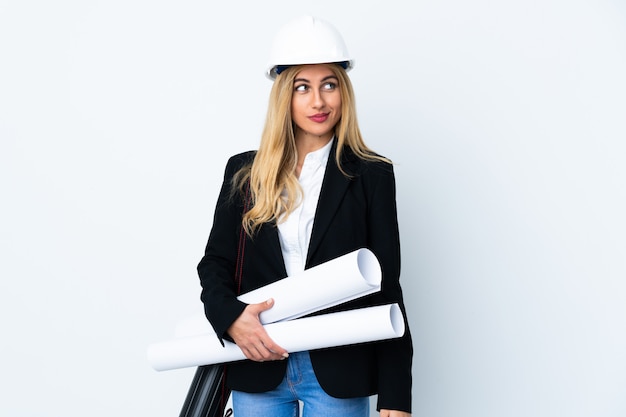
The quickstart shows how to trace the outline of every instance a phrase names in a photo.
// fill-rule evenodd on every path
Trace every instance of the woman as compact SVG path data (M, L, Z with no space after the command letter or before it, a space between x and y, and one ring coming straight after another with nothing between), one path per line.
M397 302L405 313L399 280L400 254L393 169L389 160L374 153L363 142L357 123L354 96L347 72L352 66L341 36L332 25L319 19L305 17L290 22L276 35L268 77L275 80L271 93L266 122L258 151L234 155L228 162L205 255L198 266L206 315L218 336L236 342L249 360L228 364L227 384L233 391L234 414L238 417L263 416L277 417L298 415L298 400L302 402L305 416L369 417L369 395L378 394L378 408L382 417L410 417L412 344L409 328L401 339L303 352L288 352L269 338L259 320L259 314L272 307L273 301L247 305L235 299L238 292L247 292L363 247L371 249L380 262L383 274L381 291L325 311L330 312ZM241 287L236 289L234 278L240 235L245 238Z

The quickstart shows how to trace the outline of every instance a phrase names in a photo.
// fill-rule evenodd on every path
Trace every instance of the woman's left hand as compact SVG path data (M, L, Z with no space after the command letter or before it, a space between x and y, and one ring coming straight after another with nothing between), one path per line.
M411 413L395 410L391 410L381 409L380 412L380 417L410 417Z

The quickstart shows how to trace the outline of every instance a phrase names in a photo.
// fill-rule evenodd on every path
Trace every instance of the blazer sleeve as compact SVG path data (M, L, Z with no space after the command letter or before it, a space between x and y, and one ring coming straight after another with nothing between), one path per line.
M372 183L368 188L374 191L368 194L368 244L370 248L378 257L382 270L382 290L377 296L377 303L398 303L402 311L405 323L405 334L400 338L382 342L376 344L377 348L379 388L377 409L390 409L411 412L412 363L413 349L400 282L400 243L397 216L395 178L393 168L391 164L375 163L368 171L367 175Z
M204 255L197 267L202 289L201 296L206 316L221 342L224 337L230 340L227 336L226 331L234 321L243 311L247 304L238 301L234 280L238 241L241 228L241 221L243 209L243 200L239 193L231 193L231 187L232 179L236 172L252 159L252 152L232 156L227 163L221 188L215 210L212 228L209 236Z

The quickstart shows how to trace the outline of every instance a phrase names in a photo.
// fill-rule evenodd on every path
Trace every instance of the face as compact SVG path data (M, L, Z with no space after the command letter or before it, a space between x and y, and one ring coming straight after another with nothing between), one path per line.
M305 138L312 138L325 141L329 140L333 135L335 126L341 117L341 94L338 84L339 80L326 65L307 65L295 76L291 106L292 118L296 126L296 141Z

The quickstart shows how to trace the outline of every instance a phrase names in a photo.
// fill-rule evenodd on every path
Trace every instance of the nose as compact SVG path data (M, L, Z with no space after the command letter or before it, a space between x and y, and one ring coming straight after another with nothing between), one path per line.
M321 93L321 91L317 90L313 90L313 94L311 96L311 100L312 100L311 104L314 109L321 109L325 106L325 102Z

